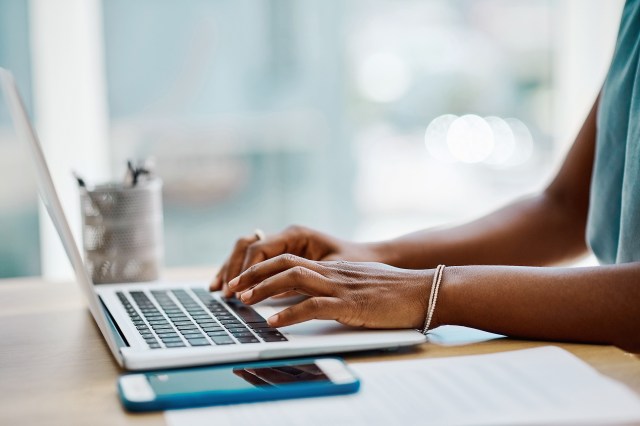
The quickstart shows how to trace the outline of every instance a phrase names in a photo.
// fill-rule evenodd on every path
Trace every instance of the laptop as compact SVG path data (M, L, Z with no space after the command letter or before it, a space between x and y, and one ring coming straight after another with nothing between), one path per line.
M265 319L287 306L283 302L267 301L249 307L236 299L224 299L218 292L212 293L205 282L171 282L163 281L93 285L73 236L52 180L46 160L12 75L9 71L0 68L0 79L18 137L28 145L35 164L40 195L59 235L94 319L118 364L126 370L141 370L191 366L366 350L399 348L423 343L427 339L420 332L413 330L372 330L344 326L334 321L313 320L304 323L277 329L270 327Z

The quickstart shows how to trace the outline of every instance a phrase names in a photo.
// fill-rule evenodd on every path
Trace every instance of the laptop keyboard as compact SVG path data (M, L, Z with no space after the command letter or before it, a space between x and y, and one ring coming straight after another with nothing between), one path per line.
M184 289L166 290L151 290L148 294L142 291L133 291L127 292L133 301L132 303L124 291L116 293L137 330L151 349L240 344L267 342L281 342L287 340L278 330L269 326L265 319L252 308L235 299L226 299L224 304L212 297L208 291L202 288L195 288L191 290L196 298Z

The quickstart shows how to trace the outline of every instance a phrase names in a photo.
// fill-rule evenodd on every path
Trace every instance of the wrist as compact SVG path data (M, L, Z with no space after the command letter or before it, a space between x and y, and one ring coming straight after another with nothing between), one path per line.
M435 269L426 269L424 270L412 270L411 273L415 278L416 285L412 286L414 290L408 295L407 306L413 306L410 326L408 327L421 331L423 330L428 313L429 300L434 276L435 274Z
M456 314L456 300L465 300L456 296L456 291L459 287L460 281L466 267L454 266L449 266L443 271L441 283L439 291L438 302L432 318L431 328L434 328L445 325L461 325L459 315Z
M362 243L371 258L371 261L385 264L393 266L398 266L397 257L398 257L390 241L379 241L375 242Z

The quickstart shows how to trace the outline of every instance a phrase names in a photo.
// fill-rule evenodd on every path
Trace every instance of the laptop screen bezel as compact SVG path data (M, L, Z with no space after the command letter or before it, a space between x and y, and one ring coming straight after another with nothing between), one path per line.
M102 306L83 261L60 201L43 152L36 133L28 116L24 103L11 72L0 67L0 82L4 92L14 127L19 139L24 141L28 147L35 164L39 193L43 203L61 239L62 244L75 273L76 279L88 303L89 310L108 344L118 363L123 366L122 355L108 324Z

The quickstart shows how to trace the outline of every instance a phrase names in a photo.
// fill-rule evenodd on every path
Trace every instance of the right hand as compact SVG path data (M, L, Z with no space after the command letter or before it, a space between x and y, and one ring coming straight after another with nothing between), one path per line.
M234 294L228 288L228 282L239 275L251 266L263 261L283 254L288 253L311 260L318 261L343 260L364 262L379 261L372 244L356 243L341 240L308 228L297 226L291 226L280 233L268 236L263 240L258 240L256 235L245 236L237 240L231 254L218 272L210 286L211 291L222 290L224 296L229 297Z

